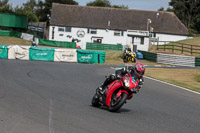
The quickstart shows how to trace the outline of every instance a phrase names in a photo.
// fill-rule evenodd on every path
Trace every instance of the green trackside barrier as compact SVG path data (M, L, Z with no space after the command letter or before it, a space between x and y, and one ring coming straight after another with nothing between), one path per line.
M39 45L43 45L50 46L59 47L72 48L76 48L76 43L74 42L67 42L57 41L53 41L41 39L39 39Z
M8 57L8 49L6 45L0 45L0 58L7 59Z
M32 60L47 61L54 61L54 48L50 48L36 47L30 47L29 55L29 59Z
M81 50L77 49L77 59L79 63L105 63L105 52L103 51L89 51Z
M111 44L107 44L97 43L86 43L86 49L89 50L109 50L122 51L123 50L123 46L120 44L115 45Z
M16 37L21 38L22 33L13 31L4 30L0 30L0 36L5 36Z
M146 51L138 50L139 53L140 51L143 55L143 59L154 62L157 62L157 53L148 52Z
M195 57L195 65L196 67L200 67L200 57Z

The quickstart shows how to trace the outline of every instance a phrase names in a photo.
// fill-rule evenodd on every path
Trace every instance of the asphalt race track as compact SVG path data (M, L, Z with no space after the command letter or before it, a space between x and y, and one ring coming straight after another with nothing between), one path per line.
M105 75L109 75L115 71L108 66L72 63L60 63L50 62L32 61L6 60L0 59L0 133L121 133L125 132L136 133L199 133L200 129L200 95L149 79L145 79L145 85L137 95L123 106L119 112L115 113L111 113L105 108L95 108L91 106L91 100L95 91L96 87L102 83Z

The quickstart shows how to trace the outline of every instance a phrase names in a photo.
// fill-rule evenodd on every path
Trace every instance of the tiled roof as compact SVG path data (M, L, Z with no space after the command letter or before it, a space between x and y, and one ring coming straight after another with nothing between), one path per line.
M150 24L153 28L155 32L160 33L173 34L184 35L188 35L188 31L186 27L184 25L177 17L174 13L170 12L162 11L145 11L141 10L123 9L98 7L80 6L75 5L59 4L53 3L51 17L50 25L63 26L71 26L76 27L91 28L102 29L123 30L123 31L130 30L147 30L147 19L151 19L152 23Z

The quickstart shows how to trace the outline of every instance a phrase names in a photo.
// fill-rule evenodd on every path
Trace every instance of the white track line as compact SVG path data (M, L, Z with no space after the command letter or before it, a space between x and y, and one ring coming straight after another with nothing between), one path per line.
M190 90L186 88L175 85L162 81L152 78L145 76L144 77L158 82L159 82L173 86L187 91L200 95L200 93L195 91Z

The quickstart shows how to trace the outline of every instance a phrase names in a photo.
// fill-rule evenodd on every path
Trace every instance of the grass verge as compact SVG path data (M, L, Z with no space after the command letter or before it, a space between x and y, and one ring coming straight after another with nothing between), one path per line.
M190 89L194 91L200 92L200 70L184 69L174 69L156 68L147 68L145 75L146 76L150 77L167 82L173 84L186 88Z
M5 45L3 44L8 45L14 45L12 44L17 45L24 45L31 46L32 42L31 44L31 41L23 40L24 39L14 37L0 36L0 44L1 44Z

